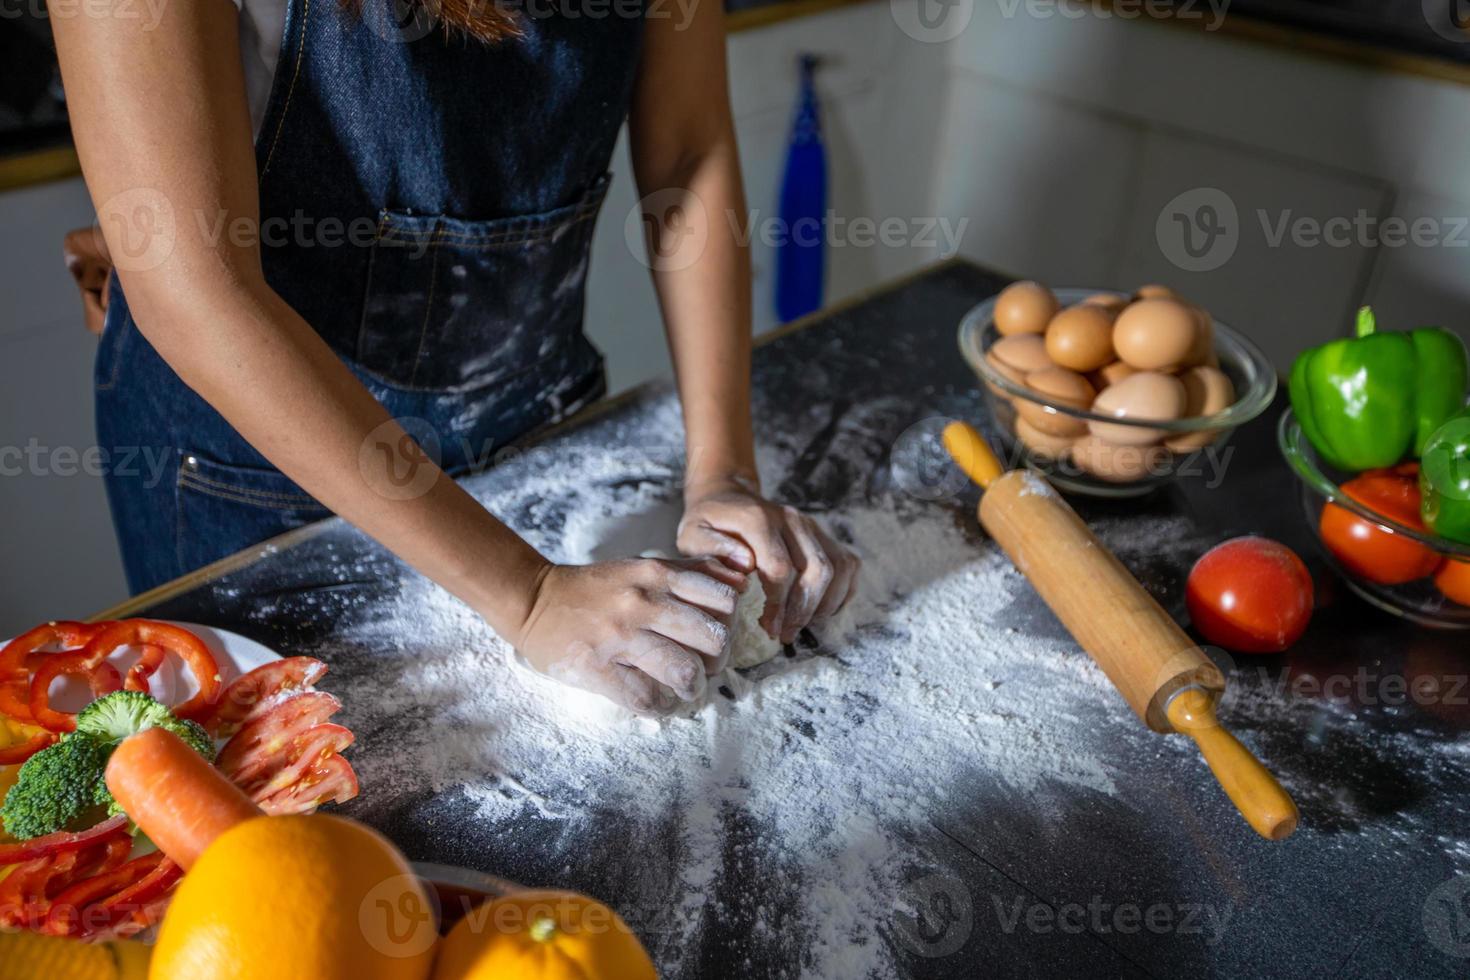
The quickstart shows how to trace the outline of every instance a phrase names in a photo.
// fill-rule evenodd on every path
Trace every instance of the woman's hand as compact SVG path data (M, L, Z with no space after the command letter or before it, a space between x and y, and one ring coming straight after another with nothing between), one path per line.
M706 678L722 669L727 655L731 618L746 575L709 558L675 560L643 559L612 561L582 566L550 565L537 584L532 609L514 645L533 667L558 680L602 695L641 714L661 714L673 709L677 700L694 701L704 693Z
M736 569L758 573L768 600L760 622L769 635L784 643L792 643L801 629L840 610L854 594L861 561L854 552L831 538L814 520L794 507L778 505L766 499L737 477L688 486L685 493L685 513L678 529L678 549L687 554L715 555Z

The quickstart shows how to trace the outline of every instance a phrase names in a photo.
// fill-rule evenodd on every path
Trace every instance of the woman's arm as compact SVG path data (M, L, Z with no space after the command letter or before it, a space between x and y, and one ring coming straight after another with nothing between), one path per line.
M632 159L650 233L649 256L675 366L686 429L686 514L680 528L680 548L687 553L716 554L744 571L758 570L769 600L761 624L782 642L791 642L802 627L839 609L852 594L859 562L854 553L834 542L808 517L760 498L750 419L751 295L746 206L728 93L723 5L699 2L690 21L650 16L630 124Z
M319 500L469 604L538 666L648 710L660 706L660 684L691 697L702 656L719 659L718 633L729 586L676 563L636 562L581 568L555 567L441 473L421 495L403 499L388 479L411 441L319 336L265 282L256 236L214 235L238 221L258 228L258 191L234 6L225 0L164 4L156 27L79 4L52 18L76 143L92 198L138 327L173 369L279 469ZM399 458L361 449L370 441L388 445Z
M174 370L274 464L328 507L360 527L483 613L493 626L511 636L530 611L533 584L549 563L448 479L436 479L419 498L393 499L385 455L359 452L371 435L398 449L401 430L312 329L265 283L255 235L219 233L243 218L242 227L258 228L258 194L250 124L238 44L238 13L227 0L167 4L154 30L138 19L88 13L85 4L52 17L77 147L101 226L138 327ZM360 460L382 465L378 472L359 464Z

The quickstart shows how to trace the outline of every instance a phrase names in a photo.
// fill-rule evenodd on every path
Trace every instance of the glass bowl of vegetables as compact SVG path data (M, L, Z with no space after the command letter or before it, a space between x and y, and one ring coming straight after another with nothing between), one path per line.
M1297 479L1302 510L1326 561L1358 595L1377 607L1425 626L1450 629L1470 629L1470 544L1429 532L1421 518L1420 462L1401 463L1393 467L1361 471L1341 470L1326 462L1307 437L1292 409L1284 411L1277 429L1280 450Z
M1001 436L1007 462L1040 471L1061 490L1086 496L1119 498L1141 496L1185 475L1216 479L1229 456L1223 449L1233 429L1263 413L1276 393L1278 375L1257 346L1164 286L1145 286L1135 293L1083 288L1050 288L1022 281L972 309L960 324L958 341L962 354L983 383L986 404ZM1009 324L1030 298L1040 304L1028 323Z

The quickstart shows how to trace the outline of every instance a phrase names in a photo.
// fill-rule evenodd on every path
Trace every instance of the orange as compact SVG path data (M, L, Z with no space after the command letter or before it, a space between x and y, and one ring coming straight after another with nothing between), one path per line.
M55 938L24 931L12 932L0 931L0 974L8 980L141 980L147 974L149 947L137 942L119 941L93 945L84 944L72 939Z
M631 929L610 908L586 896L564 891L545 890L518 892L480 906L455 925L441 944L432 980L658 980L654 965Z
M226 831L210 845L182 881L162 925L152 960L150 980L421 980L428 975L437 938L434 911L425 892L400 853L378 833L358 823L336 816L255 817Z

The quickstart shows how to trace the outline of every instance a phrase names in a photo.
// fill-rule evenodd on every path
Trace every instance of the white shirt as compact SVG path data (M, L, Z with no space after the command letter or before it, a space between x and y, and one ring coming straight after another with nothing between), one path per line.
M240 11L240 35L242 60L253 132L258 134L263 116L266 109L281 50L288 0L232 0Z

